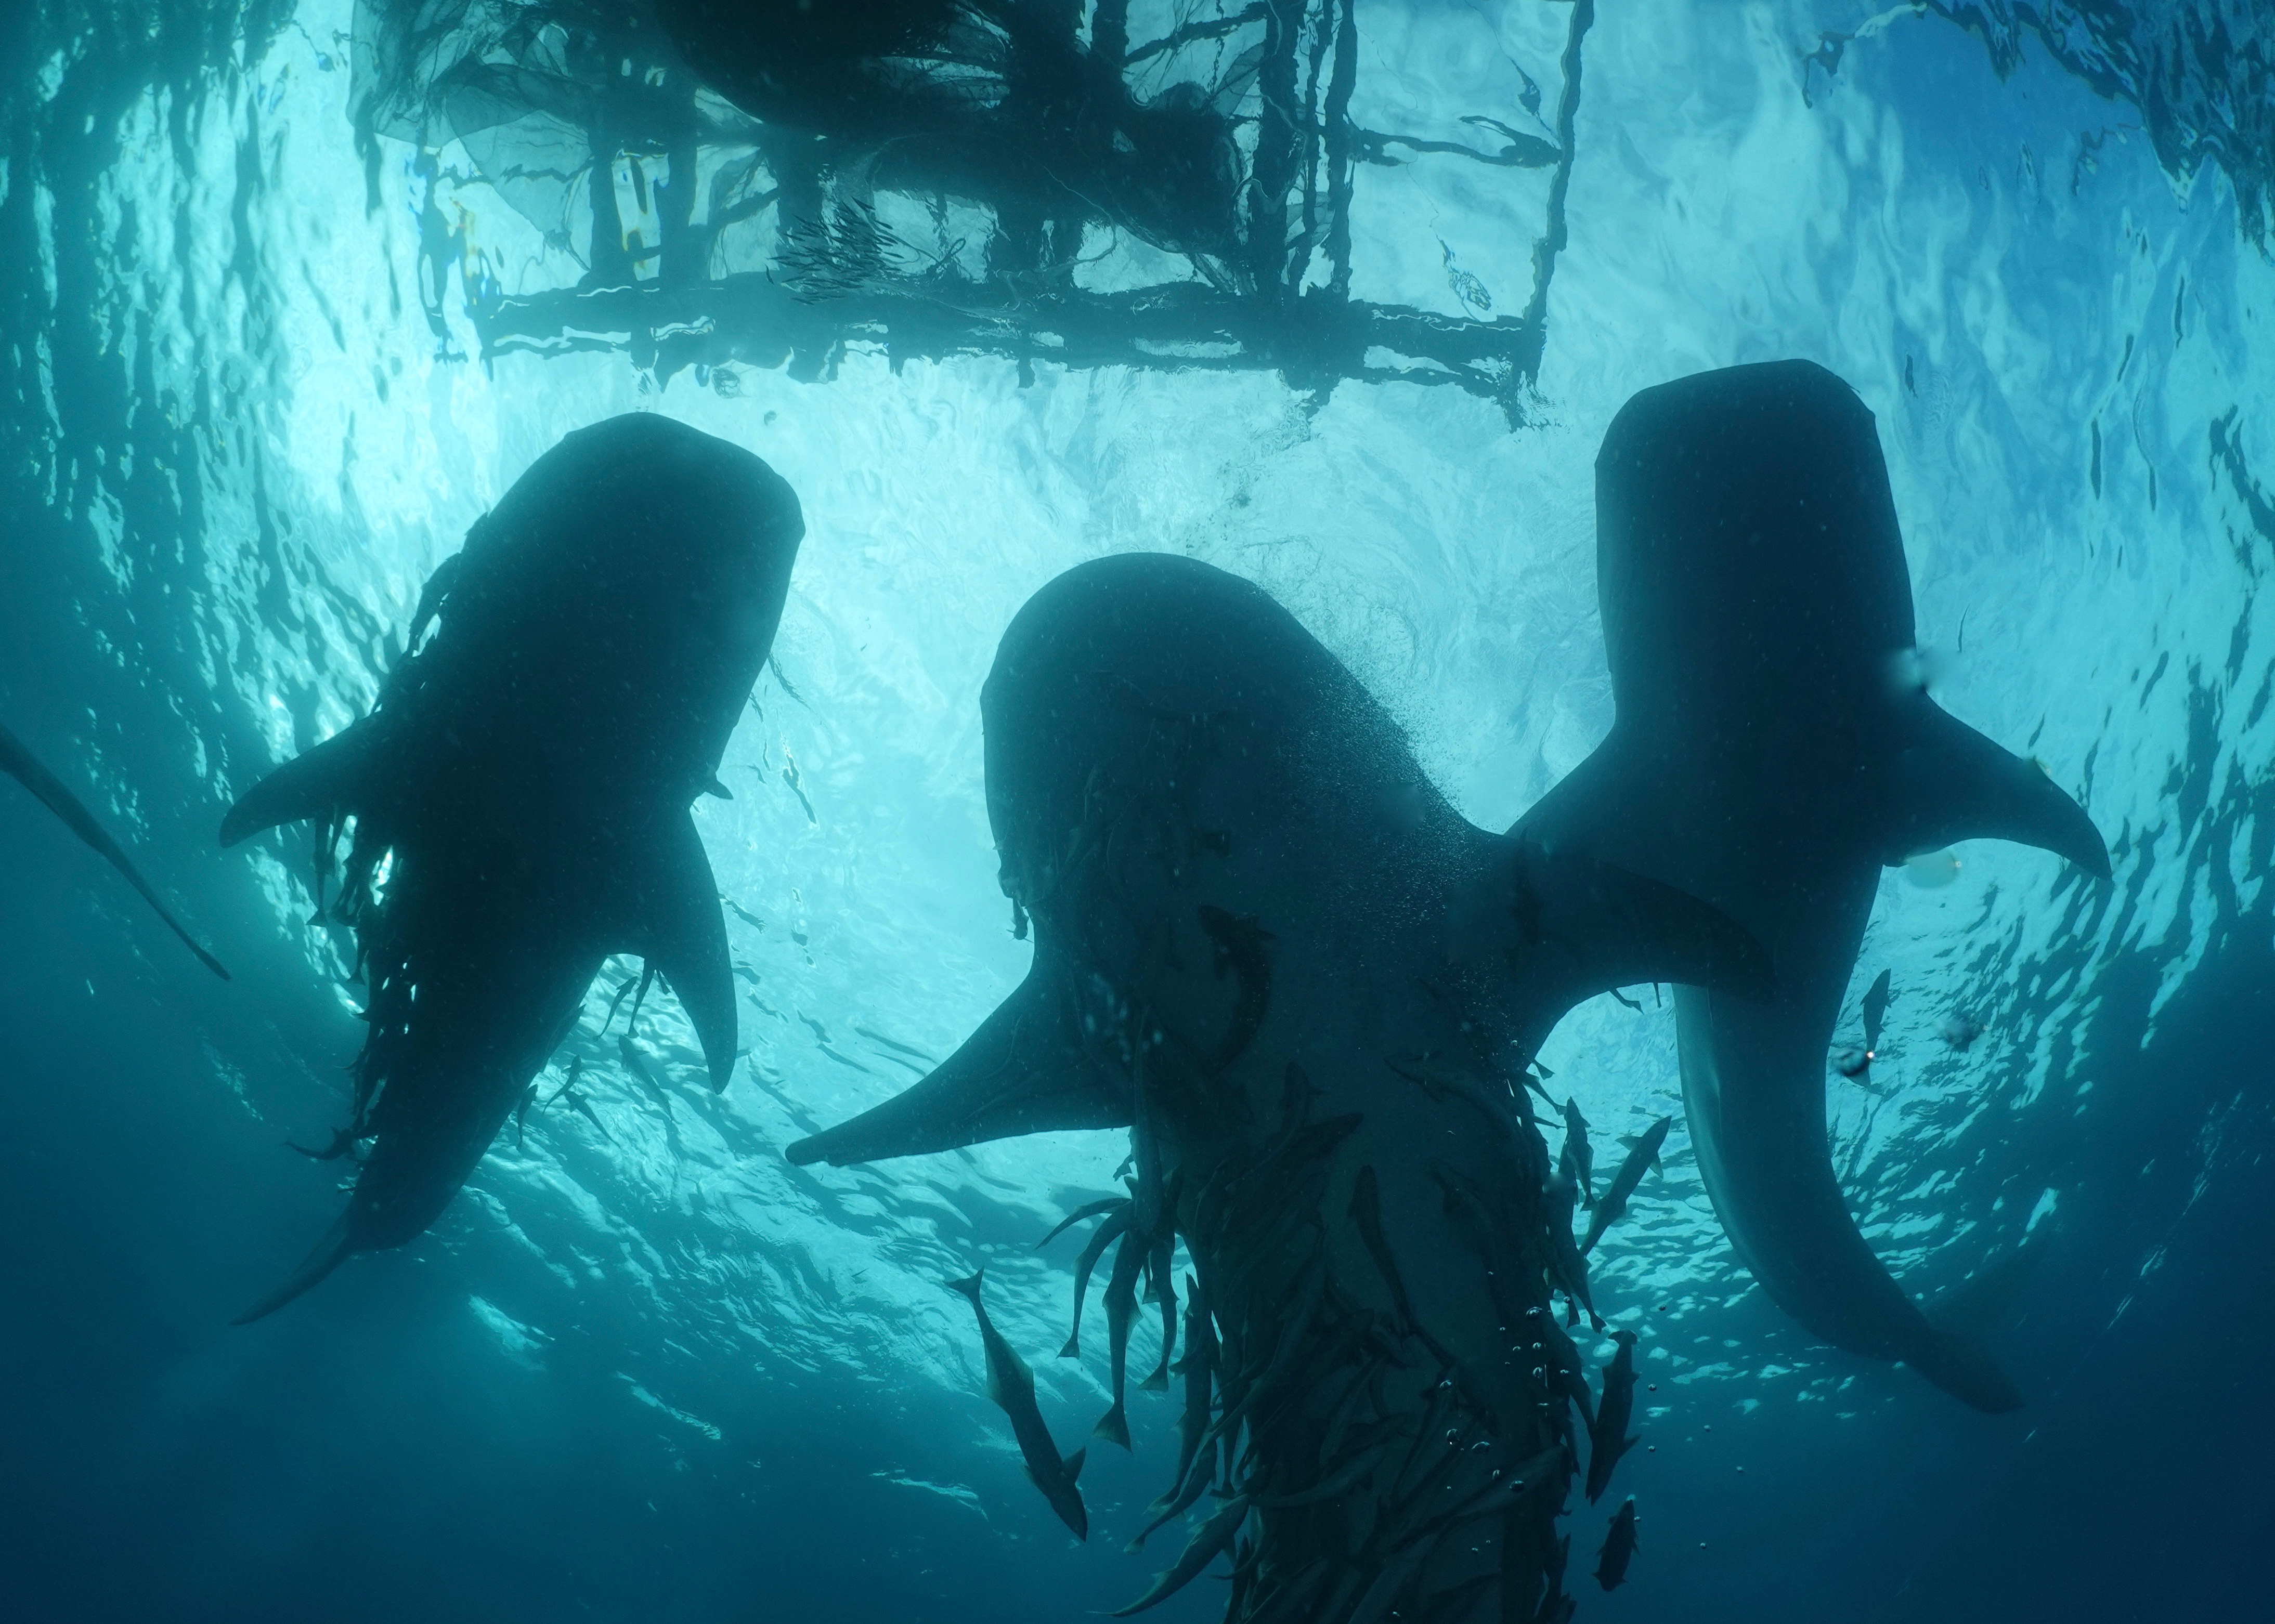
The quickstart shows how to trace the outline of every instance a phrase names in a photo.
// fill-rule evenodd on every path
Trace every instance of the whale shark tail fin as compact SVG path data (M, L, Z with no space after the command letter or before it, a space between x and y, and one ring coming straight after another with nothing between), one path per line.
M379 736L372 717L367 717L274 770L238 800L224 819L220 833L221 844L228 848L270 827L324 816L334 808L351 804L376 752Z
M1767 1000L1775 987L1769 951L1754 935L1723 912L1682 890L1597 858L1576 844L1549 843L1523 829L1498 838L1507 856L1505 888L1494 903L1485 938L1500 953L1525 1008L1518 1015L1528 1047L1573 1006L1598 993L1656 981L1700 986L1752 1000ZM1462 927L1471 946L1478 940L1475 920Z
M1988 1414L2004 1414L2021 1409L2024 1401L2020 1388L1976 1339L1931 1328L1928 1345L1903 1361L1926 1379L1972 1408Z
M2015 1247L1992 1258L1968 1279L1939 1294L1923 1309L1933 1332L1933 1341L1919 1357L1906 1360L1923 1376L1976 1409L2000 1414L2022 1407L2022 1391L1998 1365L1983 1344L2012 1318L2014 1304L2048 1250L2050 1229L2041 1227Z
M1969 1337L1984 1337L2001 1328L2012 1316L2014 1303L2051 1247L2051 1226L2043 1225L2030 1232L2019 1244L1992 1258L1964 1280L1938 1295L1927 1303L1924 1312L1940 1330Z
M902 1094L841 1125L790 1144L786 1152L792 1163L843 1165L946 1150L1033 1132L1127 1127L1133 1120L1127 1099L1100 1079L1085 1054L1062 971L1054 956L1039 950L1025 980L947 1061Z
M2063 857L2096 877L2107 880L2112 872L2105 842L2085 812L2035 763L2018 759L1922 696L1893 766L1894 791L1885 835L1884 860L1892 863L1968 838L1999 838L2034 846Z
M351 1212L338 1219L294 1272L283 1282L231 1321L232 1326L246 1326L264 1318L312 1289L358 1250L354 1243Z

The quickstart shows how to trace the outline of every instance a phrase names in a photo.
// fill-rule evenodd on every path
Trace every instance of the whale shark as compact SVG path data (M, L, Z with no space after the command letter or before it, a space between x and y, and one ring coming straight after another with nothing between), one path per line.
M1568 845L1708 901L1753 933L1772 952L1777 990L1765 1002L1679 985L1674 996L1686 1122L1711 1200L1734 1249L1772 1299L1817 1338L1867 1357L1901 1362L1979 1410L2015 1409L2020 1390L1976 1343L1923 1312L1862 1239L1832 1167L1825 1107L1827 1051L1883 868L1963 838L1994 837L2044 848L2102 880L2111 873L2105 845L2087 814L2045 775L1943 711L1920 685L1908 566L1872 414L1844 381L1811 363L1791 360L1712 371L1644 390L1623 405L1604 438L1597 464L1598 591L1616 718L1606 739L1513 829L1553 849Z
M981 693L986 804L1016 929L1033 938L1027 978L940 1068L874 1110L789 1147L793 1162L858 1163L1057 1128L1129 1128L1131 1195L1083 1208L1121 1248L1107 1293L1113 1406L1099 1431L1122 1443L1122 1347L1141 1270L1169 1320L1171 1238L1183 1239L1213 1333L1188 1333L1188 1378L1213 1383L1216 1405L1189 1394L1180 1477L1157 1506L1171 1514L1213 1486L1224 1504L1143 1603L1156 1604L1249 1528L1227 1618L1531 1618L1554 1584L1555 1519L1576 1466L1571 1396L1587 1388L1548 1301L1557 1223L1570 1251L1569 1205L1550 1200L1551 1161L1520 1075L1556 1018L1592 992L1659 977L1765 995L1770 962L1760 942L1696 899L1583 854L1475 827L1428 781L1389 713L1283 608L1258 587L1194 559L1138 553L1092 561L1049 582L1013 618Z
M369 1029L354 1067L354 1114L322 1155L344 1156L368 1142L346 1210L303 1264L238 1321L265 1316L314 1286L351 1254L407 1243L440 1215L575 1021L588 987L610 955L637 953L670 986L697 1032L714 1089L725 1086L737 1052L733 986L719 892L689 809L699 794L715 793L722 754L771 649L804 524L796 495L766 463L742 449L660 416L631 413L571 432L536 460L427 582L400 661L368 715L262 779L231 808L220 834L225 846L282 823L316 823L320 890L344 826L353 826L335 917L355 927Z
M121 846L113 839L79 798L36 757L12 731L0 724L0 770L13 777L87 845L112 865L202 964L223 980L231 978L225 966L191 935L188 930L167 907Z

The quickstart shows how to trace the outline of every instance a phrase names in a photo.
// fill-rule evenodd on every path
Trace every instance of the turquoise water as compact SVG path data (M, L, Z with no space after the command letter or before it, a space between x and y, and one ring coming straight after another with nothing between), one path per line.
M1848 378L1879 419L1939 700L2075 792L2110 841L2115 880L2082 887L2045 854L1985 842L1960 847L1956 880L1934 889L1891 871L1852 994L1892 971L1878 1091L1833 1083L1832 1133L1867 1236L1922 1291L2052 1224L2049 1256L1999 1347L2029 1401L1980 1418L1903 1373L1815 1346L1762 1298L1722 1241L1678 1120L1662 1176L1597 1263L1598 1302L1644 1333L1630 1582L1606 1596L1584 1578L1611 1506L1575 1513L1582 1617L1611 1620L2241 1617L2270 1435L2275 276L2258 185L2268 94L2265 25L2233 10L2146 117L2079 42L2113 38L2111 7L2059 7L2069 66L2000 7L1603 3L1359 7L1358 127L1491 144L1465 114L1554 145L1571 102L1566 240L1544 277L1556 167L1492 166L1409 145L1357 166L1348 212L1349 296L1445 324L1538 310L1531 374L1371 351L1342 379L1174 344L1055 359L862 324L823 298L674 310L676 326L567 301L593 287L586 191L563 204L462 136L427 147L351 117L353 7L33 8L10 26L0 175L8 540L0 548L0 717L76 786L234 970L207 978L91 854L0 784L0 1057L9 1330L1 1571L21 1617L1049 1619L1119 1605L1158 1560L1124 1554L1175 1457L1168 1398L1133 1399L1131 1456L1093 1446L1077 1547L1022 1477L962 1302L939 1288L976 1265L1062 1439L1105 1407L1103 1354L1049 1359L1062 1337L1072 1244L1032 1244L1067 1207L1110 1190L1127 1136L1055 1135L851 1170L794 1169L781 1148L870 1106L948 1054L1023 974L981 800L979 684L1025 599L1068 567L1107 552L1186 552L1269 588L1410 729L1420 760L1461 811L1504 827L1586 754L1610 724L1593 591L1594 449L1636 389L1709 366L1806 356ZM563 433L619 411L667 412L764 456L797 489L809 528L777 646L699 822L724 893L749 1061L722 1098L674 1004L651 1001L641 1039L668 1106L597 1042L588 1097L503 1138L428 1235L361 1260L284 1315L239 1331L228 1321L329 1222L337 1171L283 1148L330 1127L360 1033L344 932L314 925L299 834L222 854L221 813L275 762L369 706L422 583L514 479ZM1675 1090L1672 1009L1576 1012L1542 1056L1602 1135L1651 1121ZM1085 240L1090 292L1195 279L1135 238ZM668 163L610 167L633 232L658 220ZM764 279L764 210L707 269ZM708 206L738 138L722 121L696 158ZM1984 1034L1963 1054L1936 1036L1954 1011ZM2218 8L2144 12L2139 40ZM1212 1616L1213 1581L1155 1616Z

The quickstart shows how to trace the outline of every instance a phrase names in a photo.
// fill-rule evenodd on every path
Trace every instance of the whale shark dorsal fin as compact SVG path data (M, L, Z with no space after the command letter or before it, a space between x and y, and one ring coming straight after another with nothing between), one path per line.
M1718 909L1679 889L1598 858L1576 843L1548 844L1521 827L1500 840L1507 857L1499 918L1492 934L1526 1005L1519 1019L1539 1031L1583 999L1622 986L1660 980L1708 986L1749 999L1766 999L1774 986L1769 951L1753 934Z
M223 820L219 835L223 847L231 847L268 828L326 815L334 809L353 806L382 741L382 728L375 716L367 716L268 774L236 802Z
M694 1028L707 1062L714 1091L723 1090L734 1069L737 1031L731 963L718 891L707 857L688 812L671 813L662 838L655 842L637 871L629 874L631 944L667 981Z
M1889 767L1892 782L1882 836L1883 861L1893 865L1914 853L1934 850L1964 838L1998 838L2035 846L2063 857L2099 879L2111 877L2106 843L2085 812L2035 764L2016 758L1920 695L1905 719L1902 743Z
M1132 1120L1127 1099L1102 1081L1084 1054L1060 960L1039 948L1025 981L947 1061L903 1093L845 1123L791 1144L785 1153L799 1165L823 1160L838 1165L938 1152L1009 1137L1050 1130L1128 1127Z

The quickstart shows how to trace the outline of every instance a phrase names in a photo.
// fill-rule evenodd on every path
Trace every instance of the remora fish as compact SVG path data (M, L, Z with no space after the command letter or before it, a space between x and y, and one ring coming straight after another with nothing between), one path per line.
M1214 1332L1205 1298L1195 1279L1187 1276L1186 1351L1178 1367L1185 1378L1185 1404L1179 1421L1180 1446L1178 1463L1169 1488L1148 1507L1154 1518L1126 1547L1134 1553L1161 1525L1187 1510L1208 1486L1209 1477L1201 1452L1211 1424L1211 1401L1217 1352Z
M1863 1081L1877 1057L1891 987L1892 971L1885 968L1869 986L1862 1001L1861 1011L1865 1031L1865 1041L1862 1050L1843 1050L1835 1056L1835 1067L1844 1076Z
M688 808L708 785L772 643L804 524L794 493L763 462L741 449L654 414L633 414L573 432L536 461L427 583L401 661L368 715L256 784L223 823L224 845L283 822L318 820L321 850L354 820L340 913L358 929L370 1030L355 1067L355 1114L332 1151L374 1139L345 1213L284 1283L239 1318L259 1318L314 1286L350 1254L406 1243L440 1214L575 1019L589 985L610 954L638 953L666 978L694 1025L717 1088L735 1062L737 1023L720 895Z
M1561 1493L1512 1499L1512 1472L1540 1454L1542 1419L1571 1401L1548 1350L1549 1156L1515 1079L1556 1017L1602 988L1676 978L1759 990L1768 969L1761 947L1710 908L1569 850L1554 850L1470 827L1424 777L1394 721L1299 623L1258 588L1186 557L1127 555L1081 566L1043 588L1012 623L982 694L987 799L1006 892L1032 930L1034 960L1024 985L932 1076L863 1116L790 1147L793 1161L862 1162L1045 1129L1133 1126L1135 1212L1164 1211L1185 1242L1219 1333L1218 1404L1175 1499L1190 1500L1212 1472L1228 1497L1255 1490L1252 1541L1235 1569L1228 1618L1297 1618L1332 1589L1366 1617L1429 1615L1436 1598L1504 1594L1503 1530L1523 1523L1505 1572L1539 1593Z
M1892 986L1892 970L1884 969L1868 988L1862 1001L1862 1012L1866 1035L1865 1047L1868 1058L1875 1055L1880 1045L1882 1030Z
M1111 1613L1108 1617L1128 1617L1146 1610L1166 1599L1199 1575L1229 1545L1250 1514L1250 1502L1246 1497L1236 1497L1213 1514L1190 1538L1174 1567L1157 1575L1153 1584L1139 1598Z
M1576 1190L1581 1206L1591 1207L1596 1204L1592 1183L1593 1150L1588 1137L1589 1124L1578 1107L1576 1099L1568 1096L1562 1108L1566 1137L1560 1154L1559 1171L1569 1178Z
M1614 1516L1600 1553L1595 1576L1602 1588L1607 1591L1616 1589L1624 1581L1633 1555L1637 1548L1636 1520L1634 1499L1629 1499Z
M1812 364L1788 361L1709 373L1641 392L1608 430L1598 460L1599 594L1617 717L1606 741L1521 821L1515 832L1650 875L1718 905L1770 947L1777 971L1775 997L1752 1004L1688 984L1674 993L1686 1117L1706 1188L1734 1248L1772 1298L1816 1336L1865 1356L1901 1361L1976 1409L2012 1409L2021 1394L1984 1350L1929 1322L1860 1237L1829 1160L1824 1061L1883 866L1969 836L2013 839L2057 852L2098 878L2110 873L2105 847L2087 815L2037 768L1992 744L1893 675L1916 639L1901 539L1871 414L1841 381Z
M982 1301L983 1270L970 1277L949 1282L950 1288L969 1298L974 1309L985 1350L988 1397L1009 1416L1028 1476L1062 1522L1082 1540L1087 1537L1087 1513L1076 1484L1087 1452L1080 1448L1062 1459L1036 1405L1032 1373L992 1324Z
M1633 1143L1625 1159L1591 1214L1588 1231L1580 1249L1583 1257L1590 1252L1606 1229L1625 1213L1628 1203L1646 1172L1659 1166L1659 1154L1672 1123L1672 1118L1659 1118Z
M1578 1192L1562 1167L1548 1181L1546 1192L1553 1220L1549 1234L1550 1246L1547 1260L1549 1274L1567 1292L1573 1311L1584 1307L1593 1320L1594 1311L1584 1254L1573 1239L1570 1226ZM1591 1220L1591 1238L1596 1232Z
M0 770L17 779L89 847L111 865L203 964L222 979L231 979L228 970L193 938L161 900L123 850L102 827L84 804L32 754L20 739L4 726L0 726Z
M1634 1333L1621 1329L1612 1333L1619 1348L1612 1363L1606 1369L1603 1392L1591 1431L1591 1451L1586 1482L1587 1499L1593 1505L1607 1487L1617 1462L1639 1439L1626 1433L1632 1416L1636 1377L1632 1353L1637 1339Z

